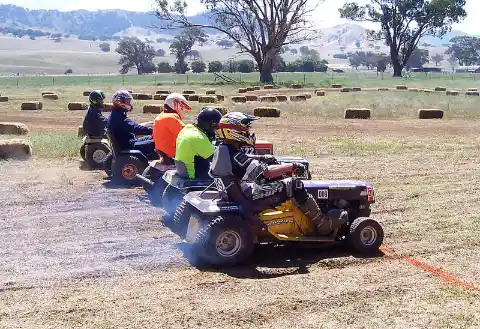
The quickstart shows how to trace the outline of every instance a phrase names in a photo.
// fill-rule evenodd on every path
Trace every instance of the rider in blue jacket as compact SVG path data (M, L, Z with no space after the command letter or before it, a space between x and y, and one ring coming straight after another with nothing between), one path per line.
M89 107L86 115L83 122L83 126L84 134L90 137L96 137L100 138L105 136L107 122L107 118L102 114L102 110L104 107L104 103L105 95L103 91L99 90L95 90L90 93L89 98Z

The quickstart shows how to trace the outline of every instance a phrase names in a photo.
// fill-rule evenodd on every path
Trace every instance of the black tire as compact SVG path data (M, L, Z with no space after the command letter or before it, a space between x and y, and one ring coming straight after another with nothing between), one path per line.
M85 161L86 161L85 148L85 144L82 144L81 148L80 149L80 153L79 151L81 158Z
M384 237L384 233L383 229L379 223L373 219L366 217L359 217L354 220L350 226L349 234L347 240L350 246L356 251L365 254L369 254L377 252L380 246L382 245Z
M250 256L254 249L253 235L251 230L246 221L236 215L223 215L215 218L210 221L203 224L198 233L195 248L198 252L198 256L204 261L212 265L222 267L239 265L245 262ZM224 243L219 243L222 239Z
M174 233L178 234L180 238L184 239L186 235L187 230L189 221L191 214L197 209L185 200L182 200L176 209L173 218L173 227Z
M100 169L104 168L104 164L111 149L106 144L100 143L94 143L92 144L87 144L86 147L85 159L90 169Z
M168 215L169 214L173 216L173 215L183 198L183 193L174 187L170 185L167 185L164 190L162 198L162 207Z
M138 181L136 178L136 174L141 173L145 170L146 164L138 158L130 155L131 156L121 156L113 161L112 165L112 169L113 179L118 183L129 185L138 185Z

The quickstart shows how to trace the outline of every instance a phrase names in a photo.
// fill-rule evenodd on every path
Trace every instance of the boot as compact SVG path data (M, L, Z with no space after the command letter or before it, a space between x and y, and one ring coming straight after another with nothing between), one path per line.
M314 224L317 229L315 233L306 235L310 235L325 234L327 233L320 233L325 231L324 229L318 230L330 221L328 216L324 215L313 197L314 196L309 195L307 199L303 204L297 206Z

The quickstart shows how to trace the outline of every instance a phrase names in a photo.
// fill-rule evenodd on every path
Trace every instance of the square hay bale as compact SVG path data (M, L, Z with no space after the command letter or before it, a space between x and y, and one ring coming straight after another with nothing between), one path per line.
M465 94L465 95L470 96L478 96L480 95L479 92L475 91L467 91Z
M211 95L201 95L200 97L199 95L198 101L201 103L215 103L217 99L215 96Z
M54 92L50 91L44 91L40 94L43 96L47 94L56 94Z
M343 85L341 84L333 84L332 83L331 88L338 89L344 88L343 87Z
M168 95L169 94L155 94L154 96L154 100L165 100Z
M0 140L0 159L4 159L25 160L29 159L32 155L32 149L30 144L28 141L20 139L12 139L10 140Z
M21 110L41 110L43 107L43 103L41 102L25 102L21 104Z
M153 99L153 95L149 94L136 94L137 96L136 100L151 100Z
M182 93L182 94L187 95L191 94L195 94L197 93L193 90L184 90Z
M215 89L211 89L206 91L206 95L215 95L216 94L216 90Z
M442 119L444 114L445 113L441 110L437 109L420 109L418 112L418 118L421 119Z
M275 88L274 85L264 85L264 87L262 88L267 89L274 89Z
M102 112L111 112L113 109L114 108L113 103L104 103L104 109L103 107Z
M302 85L298 84L292 84L291 87L293 89L301 89L304 87Z
M302 94L308 99L311 99L312 97L313 96L309 93L304 93L306 94Z
M187 95L188 97L186 98L190 101L197 101L198 103L200 95L194 94L189 94L191 95Z
M143 106L143 113L151 113L158 114L162 112L163 110L163 105L153 104L148 104Z
M91 92L92 91L84 91L83 94L83 96L89 96Z
M217 110L223 115L227 114L228 112L228 108L221 106L214 106L213 108Z
M445 92L448 90L444 87L440 87L436 86L434 90L437 92Z
M316 96L325 96L326 95L325 91L321 90L317 91L316 92Z
M84 131L83 126L79 126L78 129L78 137L83 137L84 135Z
M362 108L349 108L345 110L344 117L346 119L370 119L371 117L371 111L370 109Z
M276 108L270 107L256 107L258 108L254 108L254 115L260 117L280 117L280 110Z
M378 88L378 91L388 91L391 89L387 88Z
M0 96L0 102L8 102L9 98L6 96Z
M232 101L232 102L237 103L246 103L247 101L246 97L244 96L233 96L231 97Z
M293 95L291 96L290 97L290 101L306 101L307 99L308 98L304 95Z
M478 89L476 88L468 88L467 91L474 92L478 91Z
M25 124L21 123L13 122L0 122L0 134L22 135L26 135L28 132L28 128Z
M68 103L67 107L69 111L80 110L87 110L88 108L88 107L87 103L81 102L72 102Z
M260 86L254 86L252 87L254 91L260 90Z
M251 92L255 91L255 88L253 87L246 87L247 92Z
M247 88L239 88L238 91L238 93L246 93L247 92Z
M260 102L276 102L278 100L278 96L283 96L281 95L276 96L274 95L266 95L264 96L260 96L259 98Z
M42 96L43 99L54 100L58 100L58 98L59 98L57 94L46 94Z
M446 95L454 96L458 96L459 94L459 92L457 91L449 90L451 91L446 91Z
M411 88L409 89L408 90L408 91L413 92L419 92L419 89L417 88Z
M433 93L434 91L430 89L420 89L419 92L429 93Z
M358 92L362 91L362 88L360 87L353 87L351 90L354 92Z
M224 101L225 100L225 96L224 95L216 94L217 100L218 101Z
M288 97L285 95L276 95L276 100L279 102L286 102L288 101Z
M404 85L397 85L396 88L398 90L408 90L408 87Z
M346 87L344 88L343 88L339 91L344 92L350 92L353 90L350 88Z
M246 95L245 97L247 101L251 102L254 101L258 101L258 96L256 95Z
M190 96L194 94L181 94L186 98L184 99L189 100Z
M166 90L158 90L157 92L156 90L156 95L167 95L171 93L170 91Z

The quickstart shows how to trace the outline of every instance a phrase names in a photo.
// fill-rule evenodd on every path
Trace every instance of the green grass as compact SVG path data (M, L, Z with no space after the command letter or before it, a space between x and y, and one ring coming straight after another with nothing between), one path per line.
M33 156L40 158L54 158L77 157L79 156L79 151L81 144L81 140L75 133L61 132L31 132L27 136L7 135L0 135L0 139L23 139L27 140L31 143Z

